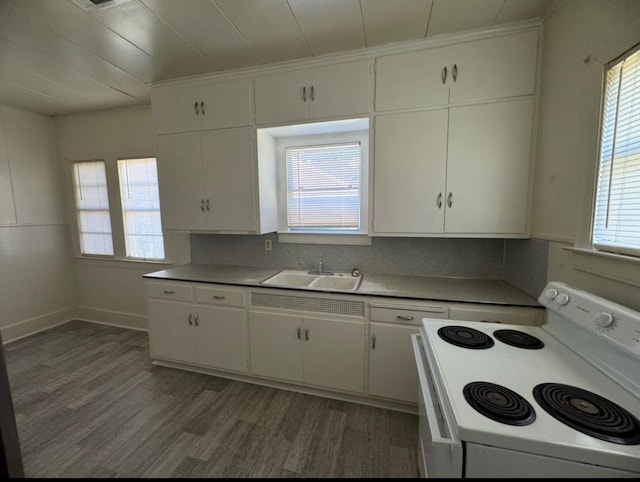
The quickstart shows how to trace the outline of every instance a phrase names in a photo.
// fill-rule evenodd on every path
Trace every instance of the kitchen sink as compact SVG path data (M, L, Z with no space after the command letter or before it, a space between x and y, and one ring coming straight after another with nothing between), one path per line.
M306 271L296 270L284 270L261 282L261 284L294 288L302 288L318 290L333 290L354 291L358 289L362 279L362 275L354 276L350 273L344 272L338 272L327 274L312 274Z

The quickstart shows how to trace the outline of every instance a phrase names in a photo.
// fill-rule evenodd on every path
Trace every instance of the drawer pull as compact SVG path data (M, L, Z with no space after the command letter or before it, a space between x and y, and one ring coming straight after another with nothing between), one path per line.
M299 326L297 329L297 336L298 340L301 340L301 329Z
M371 338L372 340L372 349L375 349L376 347L376 337L374 333Z
M223 300L227 298L224 296L215 295L211 297L214 299L217 300Z
M193 325L193 321L192 320L193 314L189 314L188 317L188 321L189 325Z
M396 317L397 319L410 321L414 319L414 317L413 316L409 316L397 315Z
M164 290L164 292L163 290L164 294L168 294L169 295L175 294L175 291L171 290Z

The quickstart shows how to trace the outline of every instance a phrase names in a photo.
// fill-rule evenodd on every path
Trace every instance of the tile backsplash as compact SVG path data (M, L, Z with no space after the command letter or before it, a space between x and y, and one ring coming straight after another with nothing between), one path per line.
M191 255L193 263L270 267L296 269L317 266L318 255L322 255L325 270L348 271L357 266L363 273L377 273L491 279L503 279L504 267L505 239L405 238L391 238L373 237L371 246L354 246L278 243L276 233L258 236L242 235L191 234ZM265 251L265 239L272 239L272 251Z

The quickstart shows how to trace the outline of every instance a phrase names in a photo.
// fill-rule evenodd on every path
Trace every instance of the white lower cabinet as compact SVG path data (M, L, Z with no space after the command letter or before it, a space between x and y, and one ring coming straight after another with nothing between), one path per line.
M281 313L250 311L249 316L251 370L253 374L324 387L359 393L364 392L364 353L365 325L363 321L356 321L324 318L313 318Z
M197 363L201 365L240 372L247 372L247 353L246 314L244 309L197 306L196 312L198 319L198 326L195 327L197 332L195 342Z
M175 361L192 363L196 363L195 334L192 323L193 304L187 303L149 299L148 304L148 321L150 341L150 348L152 356L170 359Z

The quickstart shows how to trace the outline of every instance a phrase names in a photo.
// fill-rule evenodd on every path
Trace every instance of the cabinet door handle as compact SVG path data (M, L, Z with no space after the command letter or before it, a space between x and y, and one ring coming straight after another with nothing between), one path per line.
M414 319L414 317L412 316L397 315L396 318L402 320L410 321Z
M313 84L310 88L310 97L311 101L314 101L314 88Z
M227 298L224 296L215 295L214 294L213 299L219 300L223 300Z
M301 329L299 326L297 329L297 336L298 340L301 340Z
M453 207L452 206L453 200L453 196L452 192L450 192L447 199L447 203L449 208Z
M188 321L189 325L193 325L192 316L194 316L190 313L188 316Z
M374 333L371 337L372 343L372 349L375 349L376 347L376 337Z
M208 197L206 200L206 210L209 211L210 211L210 201Z
M163 290L164 294L168 294L170 295L175 294L175 291L171 290L164 290L164 292Z
M204 206L204 199L201 199L200 206L201 211L205 212L204 211L205 209Z
M303 91L302 89L303 97L303 101L306 102L307 96L307 90L306 86L303 86Z
M307 328L305 328L305 340L308 341L309 339L309 329Z
M441 72L442 84L445 84L447 76L447 66L444 66Z
M194 320L195 326L198 326L199 324L199 315L197 312L194 316Z
M438 208L440 209L442 206L442 202L443 198L442 193L439 193L437 197L437 201L436 203Z
M200 104L201 110L201 112L204 117L205 114L205 105L203 101L202 100Z
M199 115L199 108L197 100L194 105L194 108L196 115Z
M457 75L458 71L457 64L454 64L453 68L452 69L452 73L453 81L456 82L457 80Z

